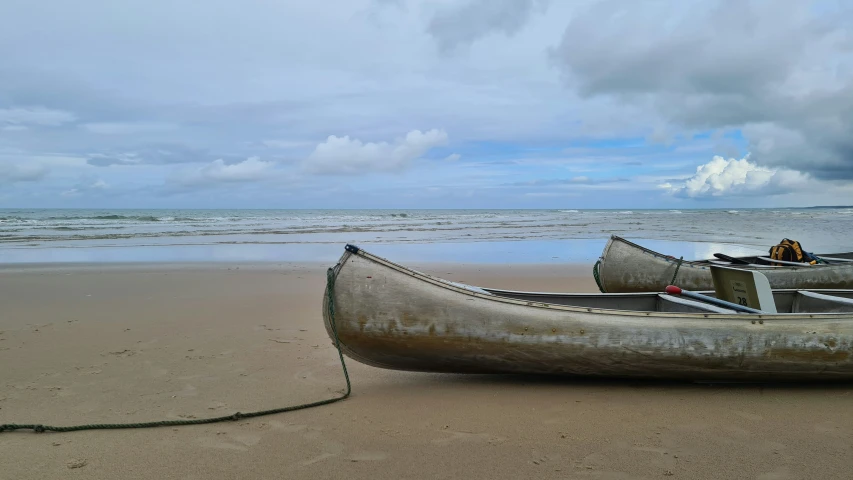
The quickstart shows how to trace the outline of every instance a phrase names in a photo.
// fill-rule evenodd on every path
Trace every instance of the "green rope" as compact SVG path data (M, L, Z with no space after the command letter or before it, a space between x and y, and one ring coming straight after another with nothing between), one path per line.
M673 277L669 284L671 285L675 285L675 280L677 276L678 272L683 261L683 256L681 256L678 261Z
M330 268L328 272L326 293L328 300L328 313L336 348L339 355L346 383L346 390L341 396L305 404L247 413L236 413L226 416L202 419L180 420L172 420L138 423L110 424L90 424L62 427L51 426L38 424L0 424L0 432L27 429L39 432L51 431L56 432L69 432L85 430L106 429L149 428L153 427L207 424L226 421L231 421L293 411L331 404L349 397L351 392L351 383L340 346L335 320L334 291L334 284L335 278L334 271Z
M601 293L606 293L600 281L599 268L601 262L601 258L594 264L593 271L593 275L595 279L597 285Z

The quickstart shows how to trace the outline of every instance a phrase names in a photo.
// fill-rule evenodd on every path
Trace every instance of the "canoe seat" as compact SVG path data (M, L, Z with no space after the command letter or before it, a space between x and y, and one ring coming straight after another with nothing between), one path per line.
M663 312L703 313L721 313L732 314L737 313L736 311L701 302L673 296L666 294L658 294L658 311Z
M792 313L830 313L853 312L853 299L823 294L802 290L798 290L794 299L792 309Z
M769 282L764 274L755 270L747 270L735 268L716 266L710 266L716 298L733 304L747 307L767 313L777 313L774 297Z

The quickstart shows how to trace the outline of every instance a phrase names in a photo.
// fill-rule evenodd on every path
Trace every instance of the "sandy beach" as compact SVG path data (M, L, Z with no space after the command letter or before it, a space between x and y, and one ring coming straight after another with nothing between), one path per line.
M0 479L84 478L88 479L341 478L356 479L451 478L490 479L494 478L705 479L730 478L761 479L850 478L853 460L853 385L722 385L556 379L519 376L469 376L395 372L366 366L347 359L354 392L349 399L327 406L245 420L194 426L36 434L30 431L0 433ZM337 354L323 327L320 308L327 264L272 264L19 266L0 273L0 423L34 423L64 425L201 418L287 406L339 395L345 386ZM447 279L491 287L534 290L597 291L588 265L431 265L411 265Z

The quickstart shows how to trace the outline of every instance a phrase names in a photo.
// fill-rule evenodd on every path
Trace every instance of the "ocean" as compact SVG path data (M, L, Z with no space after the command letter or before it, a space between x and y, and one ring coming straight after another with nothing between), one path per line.
M830 207L793 209L659 210L160 210L0 209L0 264L71 262L199 262L222 261L252 262L281 261L333 262L342 254L344 245L351 243L393 260L423 262L533 263L553 262L594 263L612 233L670 255L705 259L717 251L737 256L765 252L784 237L799 240L807 251L829 253L853 250L853 207Z

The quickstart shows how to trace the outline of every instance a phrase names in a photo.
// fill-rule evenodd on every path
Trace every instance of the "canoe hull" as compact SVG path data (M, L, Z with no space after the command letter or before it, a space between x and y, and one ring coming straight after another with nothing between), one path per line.
M634 292L662 292L667 285L674 284L689 290L714 290L710 269L707 264L685 260L679 265L679 259L641 247L616 236L612 236L603 250L598 270L601 286L607 293ZM757 270L766 276L772 289L853 289L853 262L846 264L811 266L806 265L765 268L757 268L740 265L732 265L738 269Z
M335 329L344 354L360 362L381 368L411 371L457 373L511 373L731 381L821 381L853 379L853 315L834 315L831 320L763 314L761 324L751 315L714 315L619 311L530 302L480 294L404 268L361 251L357 253L347 252L333 270L333 286L324 297L324 320L330 338L335 339ZM334 306L334 315L330 314L330 298Z

